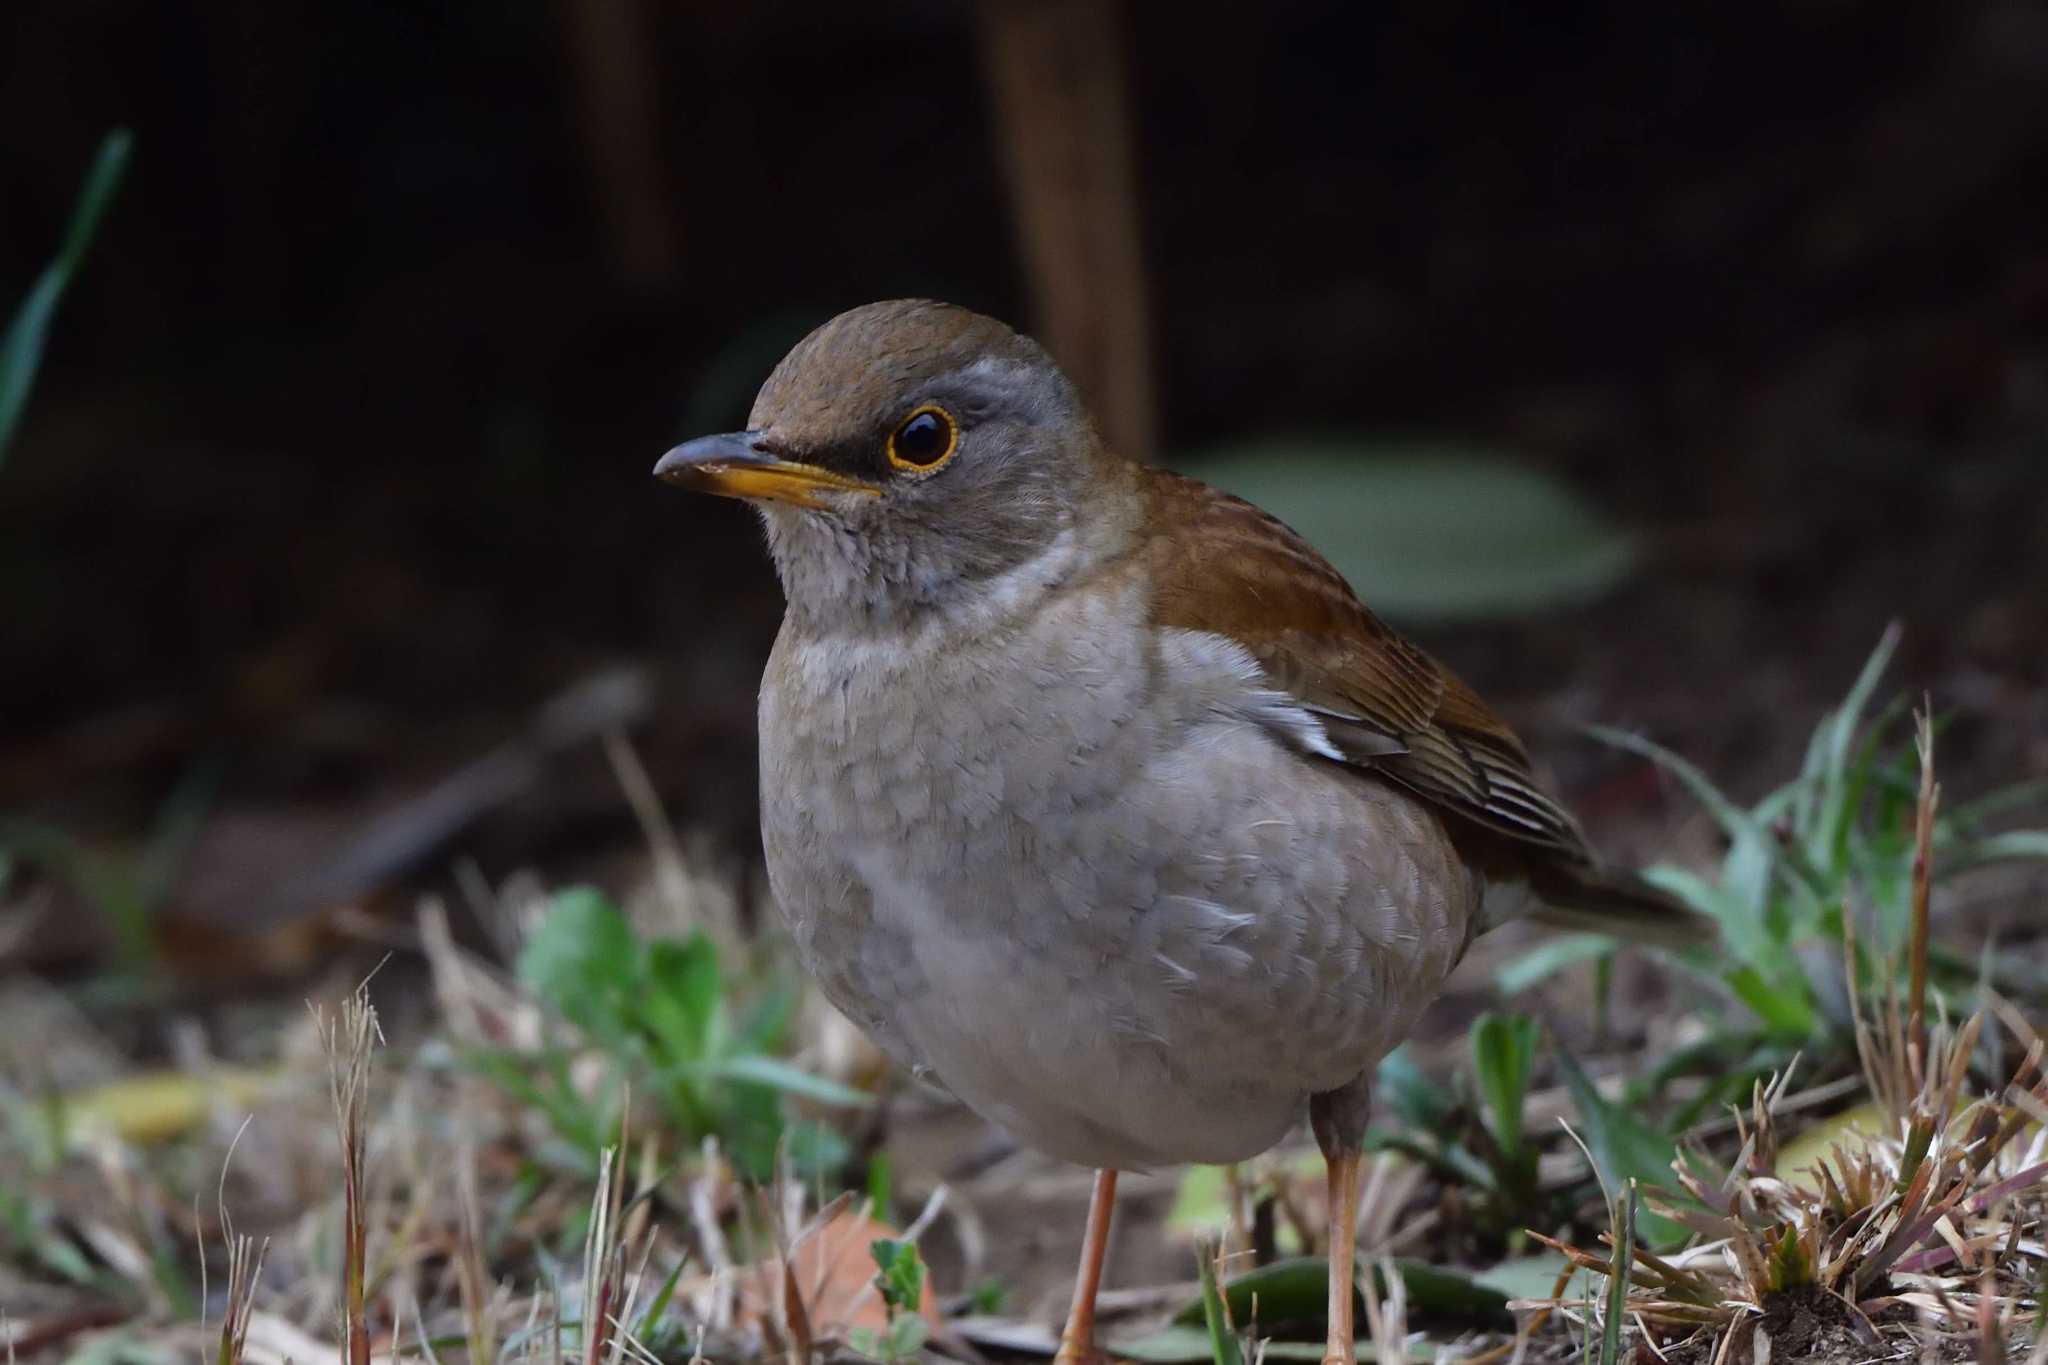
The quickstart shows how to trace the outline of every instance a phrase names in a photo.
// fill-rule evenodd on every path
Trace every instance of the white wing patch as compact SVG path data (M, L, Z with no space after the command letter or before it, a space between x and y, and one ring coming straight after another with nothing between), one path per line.
M1178 629L1161 630L1162 649L1168 654L1168 661L1184 679L1201 680L1212 693L1212 707L1272 730L1292 747L1306 753L1344 762L1345 756L1331 741L1320 719L1289 693L1272 688L1258 660L1238 642L1213 632Z

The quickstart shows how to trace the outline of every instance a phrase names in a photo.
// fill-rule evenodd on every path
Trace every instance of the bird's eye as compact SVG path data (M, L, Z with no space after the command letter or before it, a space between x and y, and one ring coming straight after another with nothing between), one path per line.
M896 469L922 474L934 472L952 458L957 448L958 429L955 420L945 409L934 405L924 405L914 410L890 436L886 451L889 464Z

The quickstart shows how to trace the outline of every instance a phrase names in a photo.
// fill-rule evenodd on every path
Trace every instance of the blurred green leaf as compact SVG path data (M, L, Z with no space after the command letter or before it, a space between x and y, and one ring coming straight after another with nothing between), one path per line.
M1255 1300L1261 1332L1283 1324L1323 1323L1328 1307L1328 1262L1322 1257L1286 1258L1232 1277L1220 1290L1233 1318L1241 1327L1250 1322ZM1497 1326L1513 1324L1506 1306L1508 1295L1462 1272L1404 1258L1393 1262L1404 1287L1411 1310L1446 1319ZM1173 1320L1188 1325L1204 1322L1205 1302L1199 1298L1181 1307ZM1372 1277L1373 1293L1383 1296L1387 1291L1375 1266Z
M1438 1132L1449 1124L1454 1107L1452 1098L1426 1077L1415 1063L1411 1049L1404 1045L1397 1048L1381 1061L1376 1073L1375 1092L1384 1099L1408 1127L1427 1132Z
M0 342L0 465L4 460L31 392L60 299L81 265L103 215L119 185L132 149L132 135L124 128L106 136L84 182L59 253L31 287Z
M1556 1051L1564 1079L1580 1116L1584 1138L1599 1172L1604 1189L1621 1191L1631 1178L1669 1191L1677 1188L1673 1168L1677 1147L1672 1138L1653 1129L1625 1107L1611 1103L1604 1098L1569 1053L1560 1048ZM1643 1214L1636 1224L1653 1247L1681 1243L1688 1234L1680 1224L1655 1214Z
M668 1063L695 1062L713 1052L724 988L716 946L700 931L684 941L657 940L647 945L645 985L637 1000L640 1017L656 1039Z
M1470 1028L1470 1043L1477 1081L1491 1116L1491 1131L1503 1154L1513 1161L1523 1149L1522 1108L1540 1031L1535 1019L1521 1015L1499 1015L1488 1012L1478 1017Z
M916 1245L908 1241L891 1239L875 1239L870 1246L870 1253L879 1271L874 1282L884 1302L893 1313L915 1313L919 1310L924 1279L924 1268Z
M1943 865L1936 870L1943 875L1952 875L1966 869L1995 862L2048 860L2048 830L2015 830L1983 836L1953 851Z
M1565 1278L1562 1297L1583 1297L1590 1283L1590 1271L1578 1270L1566 1276L1571 1264L1562 1253L1547 1250L1533 1255L1509 1258L1472 1275L1476 1283L1501 1293L1509 1300L1550 1298L1561 1277Z
M640 999L641 963L639 946L623 913L595 888L577 887L556 892L543 919L519 955L517 974L521 983L577 1026L610 1045L621 1046L627 1039L635 1005Z
M1515 995L1527 990L1565 968L1612 953L1617 945L1613 937L1597 934L1571 934L1544 940L1527 952L1509 961L1495 972L1496 987L1503 995Z
M1398 619L1440 621L1485 619L1523 614L1593 597L1622 581L1636 559L1632 542L1574 490L1537 468L1502 457L1456 448L1305 438L1209 453L1189 462L1189 471L1256 504L1290 525L1324 554L1374 610Z
M868 1094L806 1071L794 1064L764 1055L749 1054L722 1058L710 1064L710 1073L721 1079L751 1082L834 1106L847 1107L869 1107L874 1099Z
M1179 1324L1171 1324L1143 1336L1111 1339L1105 1343L1112 1357L1162 1365L1213 1361L1210 1339L1204 1328ZM1262 1340L1259 1344L1259 1358L1266 1361L1291 1361L1318 1362L1323 1359L1324 1345L1320 1342ZM1407 1347L1394 1360L1428 1363L1439 1359L1438 1348L1423 1340ZM1369 1341L1360 1340L1355 1343L1355 1358L1362 1362L1377 1362L1383 1359Z

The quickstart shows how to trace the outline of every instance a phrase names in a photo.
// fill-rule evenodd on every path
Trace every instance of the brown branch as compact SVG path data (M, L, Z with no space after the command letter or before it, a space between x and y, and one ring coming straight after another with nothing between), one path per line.
M1123 6L1100 0L982 0L980 26L983 52L1022 248L1034 284L1038 327L1046 344L1089 401L1112 448L1139 460L1154 453L1154 392L1122 27Z

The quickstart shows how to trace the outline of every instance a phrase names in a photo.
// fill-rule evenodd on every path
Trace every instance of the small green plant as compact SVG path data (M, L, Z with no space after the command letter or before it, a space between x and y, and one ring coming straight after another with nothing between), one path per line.
M1376 1087L1402 1125L1396 1132L1375 1132L1373 1144L1423 1162L1448 1180L1476 1193L1480 1222L1495 1235L1511 1236L1527 1223L1545 1224L1556 1212L1537 1182L1538 1148L1523 1128L1522 1112L1535 1060L1541 1028L1532 1017L1486 1013L1473 1022L1469 1039L1474 1095L1462 1086L1449 1093L1424 1076L1403 1047L1380 1064Z
M1870 704L1899 639L1896 627L1886 632L1845 699L1813 732L1800 774L1746 809L1733 802L1693 764L1639 736L1602 728L1594 732L1605 741L1653 760L1701 803L1728 841L1717 878L1666 865L1649 870L1649 878L1719 924L1721 942L1675 955L1675 961L1745 1008L1747 1021L1715 1025L1706 1037L1641 1078L1630 1099L1651 1099L1677 1076L1704 1077L1708 1082L1672 1122L1675 1128L1724 1103L1745 1101L1757 1081L1785 1068L1796 1054L1821 1073L1847 1070L1854 1060L1854 1036L1840 962L1845 907L1860 940L1852 974L1859 990L1896 981L1916 904L1915 828L1920 766L1915 739L1903 734L1906 707L1898 702L1869 717ZM2048 799L2048 783L2021 784L1931 816L1936 883L1992 861L2048 859L2048 830L1988 831L1993 818ZM1575 939L1516 973L1516 986L1612 945ZM1931 962L1936 984L1960 993L1972 989L1977 965L1935 951ZM2018 963L1993 963L1991 977L2007 990L2039 994L2042 974Z
M700 930L683 939L640 940L622 912L598 890L578 888L557 893L516 964L521 983L613 1061L607 1086L593 1099L572 1084L570 1051L552 1045L537 1059L506 1052L479 1053L473 1061L486 1074L546 1114L557 1133L593 1171L600 1152L615 1139L620 1082L653 1099L686 1142L716 1135L744 1172L762 1180L771 1175L779 1146L801 1174L842 1164L846 1146L822 1125L785 1123L782 1097L794 1094L837 1107L866 1105L868 1096L800 1069L778 1055L787 1041L797 994L779 985L756 991L743 1009L735 996L738 983L723 970L716 945Z
M928 1325L921 1311L925 1270L915 1243L900 1240L878 1239L870 1244L870 1253L879 1271L874 1282L885 1306L887 1325L885 1329L855 1328L848 1335L848 1344L861 1355L891 1364L914 1359L928 1338Z
M1537 1200L1537 1150L1524 1134L1522 1112L1541 1031L1535 1020L1526 1016L1484 1014L1474 1021L1470 1034L1475 1080L1486 1107L1484 1132L1489 1141L1488 1161L1505 1200L1527 1206Z
M1905 944L1873 957L1847 921L1839 959L1848 981L1845 1010L1875 1122L1831 1120L1807 1137L1808 1161L1780 1143L1777 1119L1791 1073L1751 1085L1747 1123L1736 1109L1738 1153L1725 1169L1690 1143L1675 1166L1676 1190L1643 1185L1643 1203L1720 1251L1714 1256L1661 1257L1643 1248L1632 1177L1625 1209L1617 1198L1606 1254L1539 1237L1574 1267L1607 1276L1599 1361L1618 1360L1625 1321L1671 1341L1690 1332L1691 1356L1748 1359L1773 1311L1792 1303L1823 1303L1835 1321L1810 1343L1814 1355L1909 1356L1915 1327L1974 1336L1977 1359L2002 1360L2031 1299L2038 1329L2039 1273L2022 1235L2048 1212L2048 1164L2039 1127L2048 1116L2047 1046L2026 1019L1996 992L1958 1028L1940 1008L1928 1011L1928 889L1935 877L1939 788L1934 780L1932 723L1924 714L1917 720ZM2026 1052L2005 1083L1982 1084L1986 1017L1997 1014Z
M1538 1181L1539 1146L1524 1127L1523 1110L1537 1058L1540 1028L1532 1017L1488 1014L1476 1019L1469 1033L1475 1097L1461 1087L1449 1094L1424 1078L1403 1049L1389 1056L1378 1072L1378 1087L1401 1122L1399 1131L1374 1133L1372 1144L1421 1160L1443 1178L1470 1192L1476 1226L1514 1250L1525 1228L1558 1225L1594 1199L1596 1185L1615 1189L1630 1178L1669 1187L1678 1145L1670 1135L1626 1105L1606 1100L1570 1055L1559 1048L1556 1061L1579 1113L1578 1126L1594 1164L1583 1180L1545 1189ZM1640 1221L1641 1234L1654 1246L1683 1240L1683 1227L1648 1213Z

